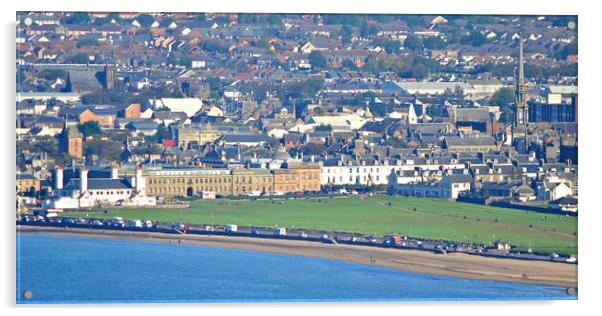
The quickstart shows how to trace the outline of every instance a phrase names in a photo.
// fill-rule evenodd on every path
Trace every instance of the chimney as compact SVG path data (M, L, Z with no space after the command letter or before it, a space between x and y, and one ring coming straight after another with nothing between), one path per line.
M114 179L118 179L118 168L117 164L113 163L111 166L111 178Z
M55 189L59 190L63 189L63 168L59 165L58 164L55 168Z
M136 179L135 184L136 192L140 192L144 190L145 186L144 180L142 175L143 171L142 166L138 165L136 169Z
M88 169L84 167L81 167L80 170L80 190L82 194L88 190Z

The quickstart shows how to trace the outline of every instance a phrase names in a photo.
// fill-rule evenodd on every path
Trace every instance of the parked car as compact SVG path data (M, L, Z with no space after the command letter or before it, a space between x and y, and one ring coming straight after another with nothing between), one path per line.
M131 228L142 228L143 226L143 224L141 220L132 220L128 222L128 226Z
M234 232L238 231L238 229L237 225L233 224L229 224L225 226L224 231L227 232Z
M273 235L278 236L285 236L286 234L286 229L284 228L276 228L275 230L274 228Z
M92 225L99 226L104 226L104 224L101 220L95 219L92 220L91 219L89 223Z

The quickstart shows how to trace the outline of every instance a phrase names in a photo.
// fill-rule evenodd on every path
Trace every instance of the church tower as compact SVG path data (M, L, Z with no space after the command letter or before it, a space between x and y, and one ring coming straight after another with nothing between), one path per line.
M524 138L524 145L525 153L528 149L527 129L528 119L527 88L524 76L524 66L523 43L522 35L521 34L519 45L519 63L517 77L515 81L516 101L514 111L514 123L512 127L513 135L513 139L518 138Z

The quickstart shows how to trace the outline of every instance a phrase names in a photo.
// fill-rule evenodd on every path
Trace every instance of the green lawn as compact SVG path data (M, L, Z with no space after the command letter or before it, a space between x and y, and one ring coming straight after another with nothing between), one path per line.
M477 242L487 244L496 239L503 239L523 250L530 248L539 252L577 254L577 218L558 215L546 214L435 199L377 196L372 197L320 198L274 201L265 200L251 201L194 201L188 209L112 209L106 214L80 212L76 213L66 213L65 216L92 217L110 218L116 216L165 222L184 222L192 224L236 224L244 226L298 228L341 231L380 235L394 233L422 238Z

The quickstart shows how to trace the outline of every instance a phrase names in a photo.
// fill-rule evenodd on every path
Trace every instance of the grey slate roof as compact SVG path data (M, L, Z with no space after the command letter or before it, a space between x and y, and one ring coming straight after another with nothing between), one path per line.
M132 187L127 181L122 179L96 178L88 178L88 190L99 190L122 189L132 189ZM65 187L65 189L81 189L81 179L72 179Z

